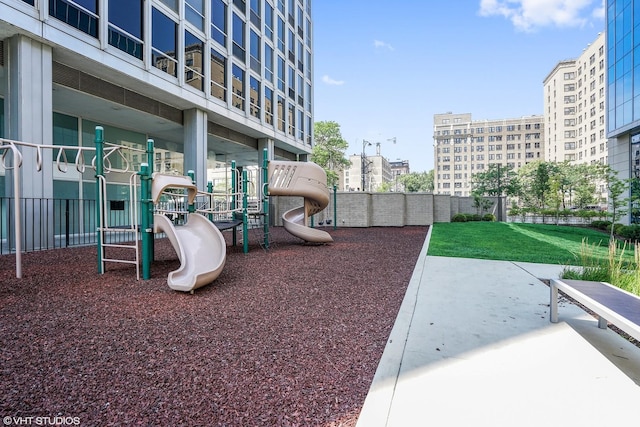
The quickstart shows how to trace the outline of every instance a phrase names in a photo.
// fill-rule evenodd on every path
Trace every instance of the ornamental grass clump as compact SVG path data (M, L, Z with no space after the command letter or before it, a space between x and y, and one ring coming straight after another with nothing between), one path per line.
M569 279L606 282L632 293L640 296L640 243L634 243L634 257L631 262L624 256L627 248L626 243L620 248L614 240L610 241L608 251L608 255L606 260L599 260L595 255L597 245L593 244L589 244L587 240L583 239L580 251L579 260L580 268L565 267L562 274L562 278Z

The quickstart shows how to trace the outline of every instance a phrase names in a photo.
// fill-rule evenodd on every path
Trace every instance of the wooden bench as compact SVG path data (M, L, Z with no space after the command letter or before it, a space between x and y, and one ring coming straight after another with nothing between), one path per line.
M550 284L550 320L553 324L558 322L558 294L559 290L583 305L598 315L598 326L603 329L607 329L608 321L640 342L640 297L605 282L561 279L551 279Z

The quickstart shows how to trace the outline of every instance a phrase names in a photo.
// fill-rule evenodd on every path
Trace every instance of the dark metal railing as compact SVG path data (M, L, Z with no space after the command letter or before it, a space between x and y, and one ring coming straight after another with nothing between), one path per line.
M96 236L96 200L75 199L21 198L20 204L22 231L22 252L29 252L75 246L95 245L97 241ZM16 220L15 216L14 199L9 197L0 197L0 255L15 253L15 236L14 225ZM109 226L114 228L129 226L129 200L119 200L107 204L105 209Z

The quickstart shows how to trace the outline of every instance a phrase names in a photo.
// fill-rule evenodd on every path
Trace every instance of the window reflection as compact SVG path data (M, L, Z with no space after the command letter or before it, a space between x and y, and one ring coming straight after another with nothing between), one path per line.
M176 58L177 42L177 24L172 20L161 12L154 8L152 14L152 62L153 66L177 78L177 62Z
M185 31L185 50L184 54L185 60L185 83L199 90L204 90L203 57L204 43L199 39L188 31Z

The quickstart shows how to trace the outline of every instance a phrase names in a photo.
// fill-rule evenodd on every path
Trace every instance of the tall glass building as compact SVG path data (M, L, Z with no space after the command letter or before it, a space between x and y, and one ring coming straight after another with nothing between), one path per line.
M640 0L607 0L606 35L607 63L607 136L609 140L609 164L619 172L618 178L625 179L632 177L640 178ZM639 209L634 203L627 218L627 222L640 223ZM634 184L631 188L630 200L637 199L639 189Z
M234 160L240 167L260 164L264 148L272 159L302 160L311 152L313 129L313 62L311 0L0 0L0 137L41 144L93 145L95 125L104 126L106 141L145 148L147 138L153 138L157 149L154 170L181 173L194 169L199 188L206 188L208 171ZM23 167L24 197L91 197L93 178L90 174L33 173L27 166ZM0 166L0 195L8 191L3 175L5 171Z

